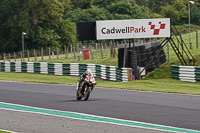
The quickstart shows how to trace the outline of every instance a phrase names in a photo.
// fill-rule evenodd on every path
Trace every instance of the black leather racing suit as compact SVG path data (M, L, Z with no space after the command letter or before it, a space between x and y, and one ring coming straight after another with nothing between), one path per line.
M83 88L85 88L86 83L85 85L84 81L87 75L87 73L85 71L80 77L78 80L79 82L79 86L78 84L79 87L82 86L82 88L79 89L81 89L81 93L83 96L84 90Z
M80 86L84 81L87 75L87 73L85 71L80 77L78 80L79 82L79 88ZM84 83L82 86L84 87Z
M87 75L87 73L85 71L80 77L78 81L79 81L79 83L84 81Z

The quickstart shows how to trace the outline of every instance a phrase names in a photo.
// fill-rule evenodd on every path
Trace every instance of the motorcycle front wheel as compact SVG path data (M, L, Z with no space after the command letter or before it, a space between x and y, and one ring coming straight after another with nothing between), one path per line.
M76 98L77 100L81 100L82 98L82 96L80 96L79 91L76 91Z
M87 101L90 95L90 91L89 87L86 91L85 89L84 96L84 100Z

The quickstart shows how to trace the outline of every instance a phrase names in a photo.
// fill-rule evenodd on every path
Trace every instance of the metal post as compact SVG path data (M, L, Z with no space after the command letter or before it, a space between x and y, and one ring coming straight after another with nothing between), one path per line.
M135 48L135 41L133 38L133 42L132 53L132 59L133 57L132 61L131 65L132 64L133 73L135 77L135 79L139 79L138 75L139 76L138 70L137 57L137 52Z
M198 48L198 31L196 31L196 48Z
M16 62L16 56L14 51L14 62Z
M169 46L171 45L168 39L168 62L170 62L170 53Z
M4 63L6 60L6 54L4 52Z
M22 52L23 62L24 60L24 35L26 35L26 33L24 32L22 32Z
M192 44L190 38L190 3L194 4L194 1L188 1L188 7L189 17L188 15L189 19L189 41L190 49L192 49Z
M29 53L29 50L27 50L27 53L28 61L30 61L30 57L29 59L30 56Z
M42 60L44 60L43 53L43 48L41 48L41 52Z
M190 49L192 49L192 45L190 41L190 5L188 1L188 5L189 17L189 41Z
M125 41L124 53L123 66L124 68L125 66L126 54L126 43Z
M79 44L77 40L77 52L81 52L79 50Z
M24 62L24 36L22 31L22 56Z

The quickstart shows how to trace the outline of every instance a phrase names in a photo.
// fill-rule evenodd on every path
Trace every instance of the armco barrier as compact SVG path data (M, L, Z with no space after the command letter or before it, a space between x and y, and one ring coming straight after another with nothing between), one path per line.
M171 72L172 78L181 80L181 81L196 82L200 82L200 67L194 66L181 66L171 65Z
M92 64L72 63L56 63L38 62L0 62L0 71L5 72L15 72L34 73L46 74L57 75L68 75L79 76L83 73L88 69L92 69L91 70L96 77L97 78L101 78L101 79L114 81L127 82L131 80L132 76L132 69L130 68L119 68L115 66L108 66L96 64Z

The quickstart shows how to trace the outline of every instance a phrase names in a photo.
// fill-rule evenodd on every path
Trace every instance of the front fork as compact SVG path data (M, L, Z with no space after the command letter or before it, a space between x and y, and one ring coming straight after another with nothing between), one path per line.
M81 93L82 87L81 83L78 82L76 87L76 91L80 94L79 95L83 97L83 95ZM80 84L80 85L79 86L79 84Z
M79 83L77 83L76 89L78 92L79 87Z

